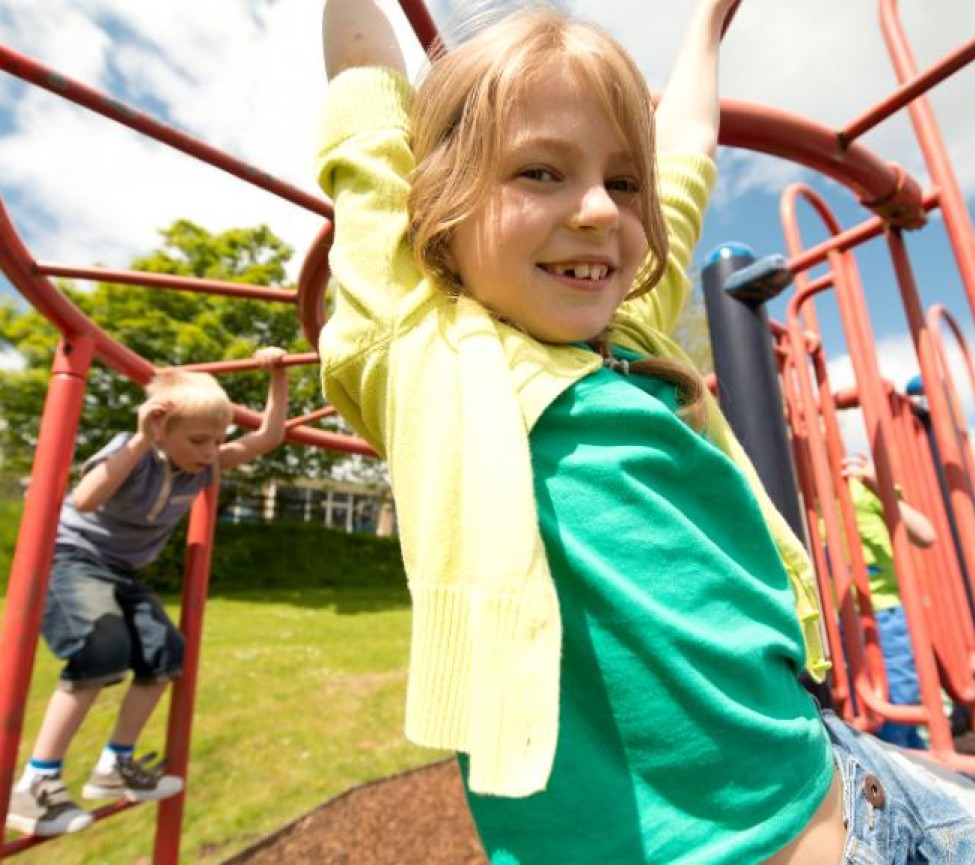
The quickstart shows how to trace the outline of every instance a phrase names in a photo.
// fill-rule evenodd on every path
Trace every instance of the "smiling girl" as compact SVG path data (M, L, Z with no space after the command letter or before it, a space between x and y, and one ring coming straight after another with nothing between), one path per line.
M840 862L914 862L975 852L971 815L925 770L907 766L817 707L795 678L804 665L819 678L825 669L809 560L770 501L690 361L669 337L690 289L685 275L714 176L718 125L717 57L722 25L735 0L698 0L664 98L655 113L641 72L621 47L597 28L538 5L498 20L434 62L414 97L392 28L379 2L328 0L323 21L328 95L318 178L335 206L335 240L330 260L337 287L336 311L320 335L326 396L390 464L414 619L406 714L406 734L421 744L458 751L474 821L493 865L692 865L835 865Z

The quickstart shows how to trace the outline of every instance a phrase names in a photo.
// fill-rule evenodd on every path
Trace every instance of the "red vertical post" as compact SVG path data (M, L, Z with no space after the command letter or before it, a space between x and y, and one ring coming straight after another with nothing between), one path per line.
M57 346L39 432L39 437L11 570L0 637L0 812L6 817L22 731L25 705L27 700L46 595L56 533L57 517L67 486L88 371L93 357L93 342L88 336L63 337Z
M200 659L205 605L207 600L216 520L219 483L215 482L202 491L193 504L187 534L187 545L180 625L185 641L184 671L173 687L168 720L166 748L166 771L188 780L189 750ZM177 865L178 861L186 791L185 786L183 792L159 804L153 865Z
M975 315L975 230L930 103L925 96L920 96L908 104L908 111L931 178L939 190L939 202L948 236L973 315ZM884 36L898 80L903 84L917 76L916 62L900 21L897 0L880 0L880 18Z

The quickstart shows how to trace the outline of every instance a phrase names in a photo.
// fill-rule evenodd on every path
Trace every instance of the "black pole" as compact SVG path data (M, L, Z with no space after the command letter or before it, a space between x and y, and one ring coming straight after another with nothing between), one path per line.
M730 243L716 248L709 255L701 275L713 357L718 384L718 398L723 412L752 462L771 499L799 539L807 539L800 508L797 483L765 303L792 282L792 274L782 256L771 256L758 261L750 248L742 244ZM805 670L797 677L823 708L832 708L833 704L829 679L816 683Z
M718 397L722 410L753 464L772 501L800 539L806 538L799 502L798 490L765 303L792 281L792 276L781 257L775 256L757 261L751 250L742 244L730 243L716 248L708 257L701 275L713 357L718 384Z

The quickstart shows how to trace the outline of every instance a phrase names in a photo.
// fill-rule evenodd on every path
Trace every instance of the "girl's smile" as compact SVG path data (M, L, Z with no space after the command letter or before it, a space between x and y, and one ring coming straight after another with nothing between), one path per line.
M591 88L577 78L568 78L554 69L539 71L508 118L511 131L501 151L496 182L483 206L455 229L450 244L451 262L466 291L489 308L544 342L563 343L589 339L601 333L630 289L648 248L637 196L645 176Z

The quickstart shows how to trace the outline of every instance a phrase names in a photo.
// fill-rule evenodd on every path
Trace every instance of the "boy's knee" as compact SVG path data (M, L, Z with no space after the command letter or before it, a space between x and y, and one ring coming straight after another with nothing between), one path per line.
M119 615L103 615L96 620L80 648L69 656L62 678L63 683L71 683L69 689L74 690L117 683L123 680L128 669L131 650L131 639L124 621Z

